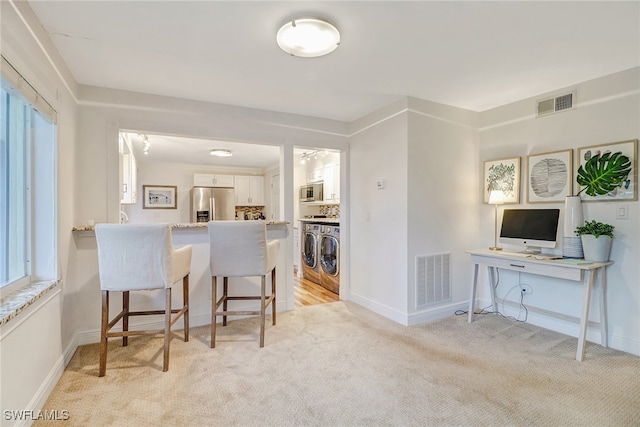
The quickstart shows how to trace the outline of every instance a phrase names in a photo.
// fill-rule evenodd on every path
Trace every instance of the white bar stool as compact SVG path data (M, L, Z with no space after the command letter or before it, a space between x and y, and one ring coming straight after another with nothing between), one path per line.
M171 230L169 224L153 225L121 224L98 224L95 228L98 254L100 285L102 292L102 309L99 377L106 374L107 340L112 337L122 337L123 346L127 346L129 336L164 333L164 349L163 372L168 371L171 327L180 317L184 317L184 342L189 340L189 277L191 264L192 246L188 245L177 249L173 249ZM129 311L129 291L165 289L165 306L163 310ZM129 316L152 315L164 314L164 328L159 330L129 330ZM113 291L122 292L123 297L122 310L109 322L109 293ZM180 309L171 309L171 286L182 278L183 304ZM122 332L111 332L111 329L122 319Z
M272 325L276 325L276 268L279 246L279 240L267 241L266 234L266 221L210 221L208 225L210 241L210 269L212 277L212 309L211 332L211 348L215 348L216 330L216 320L218 315L223 317L222 325L226 327L227 315L260 315L260 347L264 347L265 317L266 308L271 304ZM229 282L228 277L242 277L261 276L261 295L235 296L229 296L228 289ZM260 300L260 310L228 310L228 302L233 300ZM223 277L223 293L219 301L217 296L217 277ZM266 275L271 272L271 294L266 297ZM222 304L222 310L219 309Z

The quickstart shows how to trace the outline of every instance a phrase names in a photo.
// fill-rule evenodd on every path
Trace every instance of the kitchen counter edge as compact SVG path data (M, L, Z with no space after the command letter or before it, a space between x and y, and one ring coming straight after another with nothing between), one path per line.
M193 229L206 228L208 223L173 223L169 225L171 226L172 230L189 229ZM78 226L72 226L72 232L85 232L89 231L91 232L95 231L95 225L82 225ZM267 226L286 225L290 223L289 221L267 221Z

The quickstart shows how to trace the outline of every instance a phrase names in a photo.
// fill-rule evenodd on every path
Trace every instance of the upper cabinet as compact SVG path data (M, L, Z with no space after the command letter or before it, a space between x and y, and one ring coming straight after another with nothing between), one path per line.
M323 181L323 176L324 172L323 168L315 168L306 172L306 181L308 184L315 183Z
M235 180L233 175L207 174L194 174L194 186L199 187L234 187L234 182Z
M235 175L236 206L264 206L264 176L243 176Z
M324 201L328 203L339 203L340 197L340 164L329 164L324 166L323 175L323 193Z
M120 204L135 204L137 201L137 165L130 141L121 134L119 144L120 181Z

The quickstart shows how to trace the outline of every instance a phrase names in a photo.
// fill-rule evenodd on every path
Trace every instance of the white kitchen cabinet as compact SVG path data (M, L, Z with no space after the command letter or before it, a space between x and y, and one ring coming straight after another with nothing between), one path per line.
M236 206L264 206L264 176L246 176L236 175L234 185L236 192Z
M340 198L340 164L329 164L324 166L323 176L324 176L323 194L323 198L325 202L332 203L338 203Z
M194 174L194 187L234 187L234 175L207 174Z
M323 181L323 168L316 168L314 169L306 172L306 180L308 184L313 183L315 183Z
M121 197L120 204L135 204L137 201L137 163L130 144L125 138L121 137L120 146L120 156L121 188L120 193Z

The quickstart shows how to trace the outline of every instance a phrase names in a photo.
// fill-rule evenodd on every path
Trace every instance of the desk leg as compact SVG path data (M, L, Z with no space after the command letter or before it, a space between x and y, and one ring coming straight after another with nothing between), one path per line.
M497 300L496 292L497 280L496 276L497 274L497 267L488 267L490 287L491 298L493 313L498 313Z
M472 324L475 307L476 294L477 286L479 265L474 263L473 277L473 282L471 288L469 301L468 318L468 322Z
M602 267L595 270L594 274L597 273L599 280L601 289L600 310L601 339L601 343L604 348L608 347L608 338L607 315L606 293L607 291L606 267Z
M576 356L576 360L581 361L583 360L585 352L585 344L589 313L591 292L594 280L595 271L586 270L584 274L586 275L584 279L584 287L583 303L578 340L578 346Z

